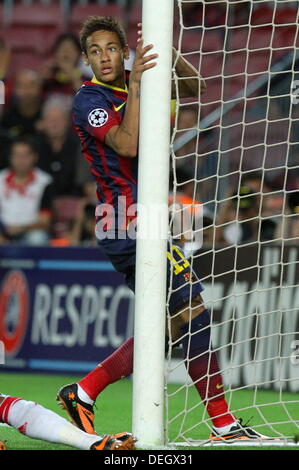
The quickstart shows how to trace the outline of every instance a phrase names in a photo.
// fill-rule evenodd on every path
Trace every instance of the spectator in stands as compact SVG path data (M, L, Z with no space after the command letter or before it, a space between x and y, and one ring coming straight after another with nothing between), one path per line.
M209 6L209 2L205 2L205 6L198 2L183 2L182 7L184 26L191 27L189 26L206 27L217 26L225 24L226 2L218 2L216 8L213 1Z
M12 87L13 83L12 79L8 77L8 72L10 63L11 53L10 49L7 46L3 38L0 37L0 80L5 84L5 88L0 88L0 119L3 114L5 109L10 100L12 92ZM0 137L1 139L1 134Z
M289 211L291 215L288 219L287 224L289 228L288 232L288 236L284 236L284 238L290 238L294 240L292 241L298 243L299 239L299 191L295 192L293 192L289 194L287 199Z
M0 119L5 108L10 101L11 96L12 92L13 82L12 78L8 76L8 74L11 58L11 53L10 49L6 44L3 38L0 37L0 80L5 83L4 96L4 104L1 95L0 98Z
M0 38L0 80L4 80L6 77L10 62L10 49L7 47L3 38Z
M53 186L51 176L36 167L37 154L34 146L32 142L24 138L21 138L12 144L10 155L10 168L5 169L0 172L0 242L5 243L9 242L21 244L36 245L46 244L48 242L51 217L51 212L53 197Z
M1 142L0 169L8 166L7 154L10 144L14 139L23 136L34 136L37 132L36 126L41 114L42 96L42 83L41 79L37 73L31 70L24 70L18 74L15 82L12 101L10 105L4 114L0 123L1 135Z
M80 202L77 214L74 221L72 229L69 236L71 246L72 245L80 245L91 246L96 245L95 230L95 213L97 202L95 198L96 190L96 186L94 182L88 182L84 184L83 189L84 198Z
M299 237L299 191L293 191L289 193L284 193L285 197L284 212L282 217L280 217L280 223L277 229L278 236L285 240L289 240L293 243L298 243Z
M79 194L79 189L76 184L76 170L77 164L80 154L79 141L70 128L70 113L71 99L67 97L53 97L49 98L42 108L42 117L39 128L42 131L38 137L37 145L39 158L38 161L38 167L52 175L57 196L69 195L75 195Z
M197 144L197 140L196 136L190 140L177 150L175 152L175 158L176 171L184 174L187 179L195 178L196 162ZM175 143L183 136L185 136L188 131L197 130L198 126L198 106L187 105L179 108L178 115L176 135Z
M262 173L258 172L251 172L243 175L240 184L240 188L229 193L220 211L217 225L216 236L216 241L221 243L230 244L240 244L258 241L273 240L278 238L283 211L283 207L281 203L281 193L277 194L271 188L263 179Z
M46 62L42 69L42 74L44 81L44 90L47 96L54 94L64 94L72 96L81 86L83 81L90 78L92 75L91 71L85 67L82 58L82 53L79 40L78 40L77 36L71 33L62 33L57 39L53 48L53 57Z
M177 187L175 193L170 192L168 201L170 210L170 216L172 219L172 233L176 243L181 246L187 258L204 244L209 246L213 240L213 215L205 204L202 204L196 195L196 181L190 177L186 171L180 169L176 174ZM170 189L173 189L173 176L171 175Z
M231 193L225 202L219 217L216 232L216 241L227 244L241 244L259 240L258 239L259 217L259 199L251 188L245 185L240 187L238 193L235 192Z
M197 105L184 105L179 108L175 145L181 137L185 136L191 131L195 131L195 137L190 139L181 147L175 151L175 160L176 170L180 172L184 172L188 174L189 179L196 179L201 181L197 188L198 189L200 185L200 199L206 202L209 198L208 194L215 194L215 178L212 177L217 173L218 155L216 152L210 152L199 155L199 149L201 150L203 146L209 139L202 131L200 135L198 131L199 123L199 110ZM198 142L201 135L202 141Z
M194 105L190 105L186 106L183 106L179 108L177 131L176 137L179 137L186 132L190 130L196 130L198 127L198 112L199 114L198 106ZM176 156L187 155L191 156L196 153L196 137L186 144L181 149L176 152Z

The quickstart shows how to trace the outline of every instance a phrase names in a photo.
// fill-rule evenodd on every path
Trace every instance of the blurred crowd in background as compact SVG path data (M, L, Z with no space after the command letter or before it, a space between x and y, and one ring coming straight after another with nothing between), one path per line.
M203 128L175 150L170 181L170 201L181 205L197 203L202 205L199 213L193 215L204 220L203 242L207 245L231 245L285 238L298 243L299 185L298 106L291 106L290 97L291 80L297 77L291 70L296 70L298 31L298 2L281 2L279 10L273 9L274 2L257 2L254 11L249 1L215 3L211 1L202 6L199 1L182 3L182 18L176 11L174 33L176 45L198 69L207 82L207 90L199 105L189 100L178 102L172 120L176 141L191 130ZM80 143L73 130L71 120L72 99L84 80L90 80L93 72L83 64L78 34L80 23L90 14L118 16L127 30L131 56L126 68L131 68L137 36L137 24L141 19L141 2L136 0L103 2L41 2L37 4L33 1L28 3L10 2L10 11L5 1L0 4L2 31L0 38L0 78L5 84L5 104L0 107L0 243L61 246L78 245L90 246L95 244L94 217L96 202L95 184L80 151ZM265 77L273 64L286 59L285 67L278 77L270 76L245 100L246 91L225 114L225 107L240 90L261 76ZM252 28L257 28L261 38L272 37L272 43L262 43L250 50L249 40ZM220 108L220 113L209 125L202 127L204 120ZM178 237L182 245L188 245L193 236L187 233ZM273 36L287 38L274 47ZM248 58L251 53L253 70L249 70ZM242 51L242 38L245 34L247 40Z

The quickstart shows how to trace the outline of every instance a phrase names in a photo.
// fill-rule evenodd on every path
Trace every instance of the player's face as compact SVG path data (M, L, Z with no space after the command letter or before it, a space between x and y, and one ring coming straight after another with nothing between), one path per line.
M122 48L117 34L113 32L100 30L95 32L87 38L87 54L84 54L85 61L87 65L90 65L97 79L98 80L113 86L121 87L123 88L125 84L124 67L124 59L127 59L129 55L128 47Z

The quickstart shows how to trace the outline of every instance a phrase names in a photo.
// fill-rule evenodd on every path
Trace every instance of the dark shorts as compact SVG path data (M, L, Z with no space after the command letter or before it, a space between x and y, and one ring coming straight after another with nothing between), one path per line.
M178 246L169 244L167 255L167 288L171 288L171 294L169 300L169 312L174 313L185 304L199 295L203 291L203 287L199 279L193 270L188 260L187 260ZM124 240L103 240L98 243L103 249L117 271L124 274L126 283L131 290L135 293L135 275L136 253L136 240L128 239ZM172 277L171 270L173 271Z

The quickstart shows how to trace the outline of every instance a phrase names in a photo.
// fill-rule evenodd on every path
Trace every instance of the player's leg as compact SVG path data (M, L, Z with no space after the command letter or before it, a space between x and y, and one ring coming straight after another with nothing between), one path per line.
M94 415L93 406L96 399L101 392L109 385L133 373L133 356L134 342L132 337L124 342L117 350L103 361L94 369L77 383L70 384L63 387L58 391L57 399L70 417L73 424L88 433L94 433ZM133 292L135 287L135 246L132 240L132 249L131 254L121 255L110 258L117 271L125 275L127 285ZM117 439L132 441L132 435L129 433L121 433Z
M236 421L234 417L230 412L224 394L224 388L216 354L211 345L211 334L210 315L203 303L200 295L198 295L191 301L191 309L188 303L179 308L174 314L172 318L172 341L180 341L182 345L186 368L206 408L215 428L224 432L228 430Z
M94 416L93 405L98 395L109 385L121 379L130 375L133 371L133 338L131 337L124 343L112 354L102 362L94 369L77 383L70 384L63 387L58 391L57 399L70 417L73 424L88 433L94 433ZM132 437L130 433L123 433L117 437L120 439L132 441Z
M112 435L98 436L85 433L55 413L34 402L15 397L5 396L7 397L0 397L0 422L5 423L14 428L23 434L31 438L44 440L49 442L67 445L84 450L130 450L134 447L128 447L122 442Z
M171 255L173 259L172 294L169 307L171 315L171 337L173 342L178 342L182 344L186 368L205 406L213 424L213 431L211 437L215 439L229 439L268 438L247 427L242 426L242 421L237 421L231 412L225 399L224 387L216 353L213 349L211 338L211 321L210 314L203 301L201 294L203 287L180 250L176 248Z
M6 447L6 443L1 441L0 439L0 452L1 450L5 450L7 449ZM0 395L0 408L1 406L1 405L4 400L5 396L1 394ZM0 422L1 424L1 420L0 418Z

